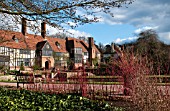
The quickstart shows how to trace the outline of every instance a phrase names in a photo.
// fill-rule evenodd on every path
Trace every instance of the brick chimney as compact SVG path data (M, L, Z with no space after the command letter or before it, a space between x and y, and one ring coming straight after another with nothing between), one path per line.
M27 32L27 28L26 19L24 18L22 18L22 27L21 31L24 36L25 36Z
M44 39L46 35L46 22L43 21L41 24L41 35Z
M89 37L88 40L89 45L88 52L89 58L88 59L91 67L93 64L92 63L93 49L94 41L92 37Z

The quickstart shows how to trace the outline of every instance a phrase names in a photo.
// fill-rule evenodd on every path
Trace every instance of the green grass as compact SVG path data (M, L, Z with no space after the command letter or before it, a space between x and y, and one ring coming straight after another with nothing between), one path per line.
M0 80L0 82L13 83L17 83L17 81L15 80L12 81L8 80Z
M125 83L121 82L84 82L85 84L89 84L102 85L122 85ZM82 84L82 82L70 81L69 82L65 81L59 81L55 82L50 82L53 84ZM48 80L47 82L45 81L42 83L48 83Z
M74 79L75 78L75 79L80 78L94 79L113 79L111 78L116 79L122 78L122 76L86 76L84 77L70 77Z

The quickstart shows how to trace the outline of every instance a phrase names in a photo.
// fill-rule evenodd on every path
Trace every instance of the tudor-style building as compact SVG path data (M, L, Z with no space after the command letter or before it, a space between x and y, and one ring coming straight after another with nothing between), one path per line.
M38 42L36 46L35 62L35 64L36 64L40 67L44 67L45 69L49 69L50 67L54 67L54 63L53 52L52 48L49 43L45 40L44 41Z
M84 64L90 63L89 64L91 65L89 66L93 66L95 65L94 62L95 59L99 60L96 62L100 63L101 57L100 57L101 55L99 51L96 46L95 47L94 41L92 37L89 37L88 39L88 43L85 42L85 41L74 38L66 38L66 48L70 55L70 59L74 61L75 68L76 67L80 67Z
M22 21L22 28L21 32L16 32L10 31L0 30L0 58L5 58L0 60L0 65L7 65L12 69L19 69L19 68L22 62L25 67L26 67L26 70L35 65L37 65L46 69L50 69L52 67L61 67L69 65L67 64L68 60L72 60L74 62L75 68L80 67L85 63L89 62L92 67L93 63L93 59L98 57L98 62L100 62L100 53L99 51L94 44L93 39L91 36L89 39L89 44L84 41L74 38L58 39L60 38L47 37L46 34L46 25L44 21L41 25L41 36L39 35L27 34L26 22L23 18Z

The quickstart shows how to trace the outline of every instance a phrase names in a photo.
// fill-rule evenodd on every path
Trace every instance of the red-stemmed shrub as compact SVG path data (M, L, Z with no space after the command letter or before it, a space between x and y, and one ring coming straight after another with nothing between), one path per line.
M113 63L113 67L116 66L116 74L121 75L123 76L124 80L124 91L125 95L130 95L133 102L137 107L137 109L141 110L142 111L169 111L170 109L170 92L167 91L169 91L168 86L158 86L156 82L157 82L156 79L151 79L147 76L149 75L153 75L153 68L151 62L148 62L147 58L136 55L136 56L130 53L124 53L124 54L119 61L114 61Z

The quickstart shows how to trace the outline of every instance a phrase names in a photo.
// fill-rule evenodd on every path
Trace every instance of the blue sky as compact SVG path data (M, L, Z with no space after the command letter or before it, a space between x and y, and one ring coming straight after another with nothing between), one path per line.
M81 26L80 26L76 29L82 32L83 32L83 31L88 33L93 37L97 44L100 42L104 44L110 43L109 44L112 42L117 42L115 41L119 39L118 38L124 39L122 38L125 37L123 38L132 37L134 36L134 30L137 29L133 26L128 24L112 25L99 23L96 23L92 24L88 24Z
M158 33L159 37L160 40L167 44L170 44L170 21L169 23L170 15L170 0L134 0L136 1L132 4L128 6L128 8L124 7L118 8L114 8L113 11L114 17L111 17L107 15L103 14L99 14L101 18L100 22L91 24L87 24L79 27L75 29L69 29L68 31L74 34L75 37L80 36L86 36L86 37L90 36L94 37L95 40L97 44L100 42L104 44L107 44L113 42L118 43L122 43L132 41L138 39L135 35L141 32L142 31L149 29L153 29Z

